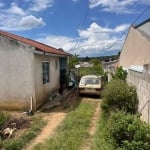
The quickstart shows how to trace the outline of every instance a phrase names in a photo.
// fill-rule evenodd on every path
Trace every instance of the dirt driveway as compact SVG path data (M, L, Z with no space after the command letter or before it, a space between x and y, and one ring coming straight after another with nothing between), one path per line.
M47 121L47 125L43 128L40 134L32 141L28 145L24 150L32 150L34 146L45 141L47 139L54 134L56 129L60 124L66 116L67 114L67 112L63 111L58 111L57 109L53 112L47 113L43 113L41 114L46 121ZM91 134L91 139L89 139L86 141L85 142L85 146L83 148L84 150L88 150L90 147L90 143L91 145L93 135L95 134L97 121L99 116L100 108L100 101L98 99L88 98L82 98L81 101L86 101L90 102L91 100L91 102L95 101L98 104L96 108L95 107L95 112L92 118L90 127L89 132L90 136Z
M45 119L47 121L47 125L43 128L40 134L41 135L39 135L32 141L31 142L26 148L25 150L32 150L34 146L45 141L48 137L54 134L55 130L57 127L62 121L65 117L67 113L63 112L54 112L50 113L46 113L42 114L44 120Z

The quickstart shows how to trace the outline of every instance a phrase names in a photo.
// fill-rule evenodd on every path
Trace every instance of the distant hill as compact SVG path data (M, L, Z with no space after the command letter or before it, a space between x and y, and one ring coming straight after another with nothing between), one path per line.
M92 57L87 57L89 56L85 57L79 57L79 61L84 61L88 62L92 59L94 58L95 59L99 59L101 61L105 61L106 62L110 60L115 60L119 58L119 55L112 55L110 56L106 56Z

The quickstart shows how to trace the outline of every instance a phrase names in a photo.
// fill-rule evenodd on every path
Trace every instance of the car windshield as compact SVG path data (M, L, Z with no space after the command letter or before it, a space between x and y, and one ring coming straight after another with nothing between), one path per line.
M84 78L81 80L81 84L99 84L99 79L93 78Z

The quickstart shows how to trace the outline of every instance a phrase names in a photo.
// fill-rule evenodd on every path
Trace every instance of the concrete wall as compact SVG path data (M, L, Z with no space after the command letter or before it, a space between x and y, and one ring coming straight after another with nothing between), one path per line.
M35 86L36 102L36 108L40 107L43 104L47 101L50 95L51 94L57 90L59 89L59 80L60 76L59 70L60 72L59 65L59 57L46 56L42 55L35 54L34 58L35 58L34 64L35 66L34 74L35 78ZM43 84L43 78L42 65L42 61L48 61L49 63L49 79L50 79L49 83ZM57 62L57 69L56 67L56 60Z
M0 37L0 109L22 109L27 108L29 107L30 99L31 95L35 100L35 95L34 78L33 74L34 70L33 64L34 66L34 57L33 52L34 48L11 39L1 36Z
M127 78L127 82L132 85L136 87L137 91L137 93L139 100L139 105L138 110L140 111L142 110L142 114L141 119L147 122L148 122L148 119L150 122L150 114L148 114L148 103L143 110L142 109L146 103L149 99L150 101L150 74L145 72L146 73L140 72L138 72L133 70L129 70ZM149 111L150 109L150 102L149 104ZM149 120L148 118L149 116Z
M150 35L150 22L147 22L141 26L138 27L138 29L144 32L149 35Z
M128 35L124 44L122 51L120 55L119 64L119 66L123 66L124 68L128 68L132 65L139 65L143 66L143 64L148 63L150 63L150 42L147 38L142 35L143 34L134 28L132 26L129 31Z

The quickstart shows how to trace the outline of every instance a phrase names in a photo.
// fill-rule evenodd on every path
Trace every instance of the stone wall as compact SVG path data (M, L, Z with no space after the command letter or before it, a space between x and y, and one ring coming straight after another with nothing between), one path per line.
M146 72L140 72L132 70L129 69L127 78L127 82L131 85L135 86L137 90L138 100L139 98L139 104L138 108L139 112L141 112L142 115L141 118L143 120L150 123L150 74Z

